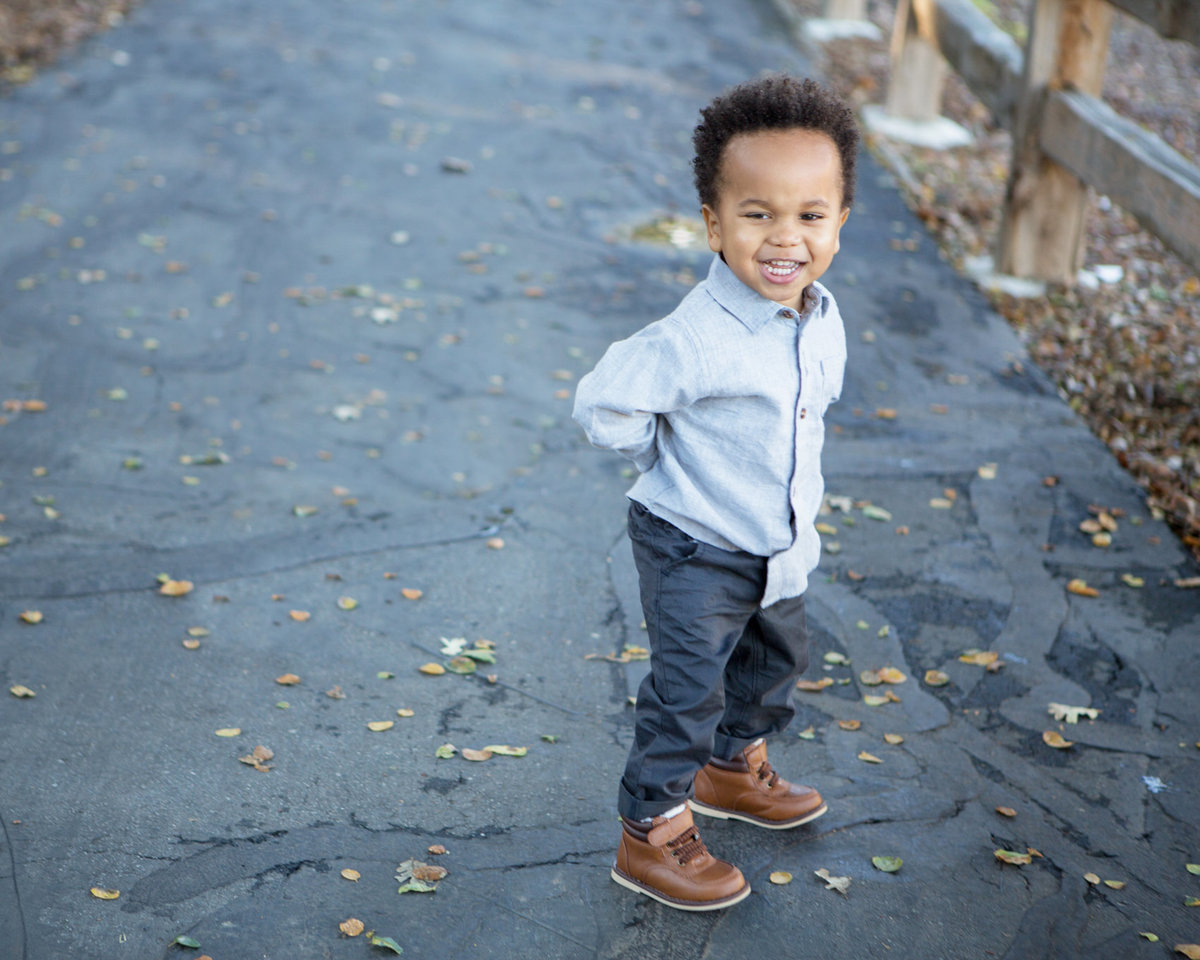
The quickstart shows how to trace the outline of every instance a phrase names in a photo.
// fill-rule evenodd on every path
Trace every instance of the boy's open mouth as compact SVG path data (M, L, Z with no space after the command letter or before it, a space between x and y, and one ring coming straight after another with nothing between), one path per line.
M794 260L773 259L761 262L762 271L769 281L784 282L792 278L805 265L801 262Z

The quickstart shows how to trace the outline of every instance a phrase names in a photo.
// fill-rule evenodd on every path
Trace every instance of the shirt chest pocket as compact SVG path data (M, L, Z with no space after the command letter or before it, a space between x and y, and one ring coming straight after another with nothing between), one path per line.
M820 415L824 415L829 405L839 399L843 388L844 371L846 358L845 354L833 353L815 360L806 365L810 378L811 391L805 390L805 401L813 405Z

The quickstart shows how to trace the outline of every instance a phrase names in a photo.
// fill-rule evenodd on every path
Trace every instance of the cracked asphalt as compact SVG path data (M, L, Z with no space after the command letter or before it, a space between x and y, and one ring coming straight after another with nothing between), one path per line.
M755 894L723 914L684 915L619 889L607 876L617 837L615 785L633 728L629 703L644 664L604 661L643 637L624 523L625 465L588 447L568 416L574 383L613 341L666 313L708 265L705 250L648 240L666 217L695 217L688 138L700 107L720 90L763 69L810 70L771 3L368 0L154 0L0 103L0 485L0 958L340 958L386 954L337 930L351 916L418 958L741 958L745 957L1158 958L1199 937L1198 829L1200 592L1173 585L1200 572L1125 475L1035 369L986 299L942 261L885 172L864 156L859 198L828 280L846 317L850 350L845 395L830 412L826 486L840 502L808 600L819 693L799 692L797 724L769 747L778 769L821 788L831 812L809 828L770 836L739 823L701 822L710 848L744 868ZM470 675L418 673L454 637L492 642L495 661ZM435 894L396 894L394 869L413 856L448 868ZM859 672L889 665L907 674L894 702L868 707ZM441 744L527 746L525 757L436 758ZM1097 549L1078 527L1096 506L1118 519L1111 546ZM1097 719L1057 723L1048 703L1098 708ZM259 744L275 753L265 773L237 760ZM995 673L958 659L972 648L998 654ZM159 574L195 584L184 597L160 596ZM1039 851L1028 866L1003 866L993 850ZM813 877L820 868L852 881L845 898ZM902 857L898 874L874 869L876 855ZM1075 742L1067 751L1045 745L1044 730ZM1091 598L1066 591L1077 577L1099 592Z

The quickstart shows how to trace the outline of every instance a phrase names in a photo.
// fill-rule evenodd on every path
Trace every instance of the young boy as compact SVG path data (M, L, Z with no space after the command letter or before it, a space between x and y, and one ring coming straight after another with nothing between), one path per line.
M858 132L852 112L843 102L810 80L775 76L738 85L704 109L694 135L694 175L713 259L710 271L670 315L611 347L578 387L574 415L593 444L631 458L641 475L630 491L629 526L651 652L651 671L638 691L634 739L617 797L623 829L612 877L618 883L679 910L713 910L737 903L751 892L739 869L709 855L692 821L692 811L772 829L796 828L827 811L818 791L780 779L767 760L764 738L785 728L794 715L790 692L809 661L803 595L821 550L814 522L824 492L820 463L825 408L840 394L846 353L843 327L834 299L818 280L830 265L853 199Z

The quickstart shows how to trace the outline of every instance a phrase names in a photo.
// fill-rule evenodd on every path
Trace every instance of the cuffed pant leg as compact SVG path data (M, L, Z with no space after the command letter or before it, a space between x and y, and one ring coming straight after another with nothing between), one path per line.
M725 707L715 735L713 754L722 759L732 759L755 741L786 729L796 712L791 698L795 682L808 666L809 644L803 595L780 601L755 613L726 664L723 676Z
M630 537L639 574L642 602L647 624L651 670L639 689L635 721L635 736L620 787L618 805L619 813L634 820L657 816L689 799L695 774L713 756L714 736L726 704L722 681L725 665L755 615L765 582L765 560L749 554L721 550L695 541L635 503L630 512Z

